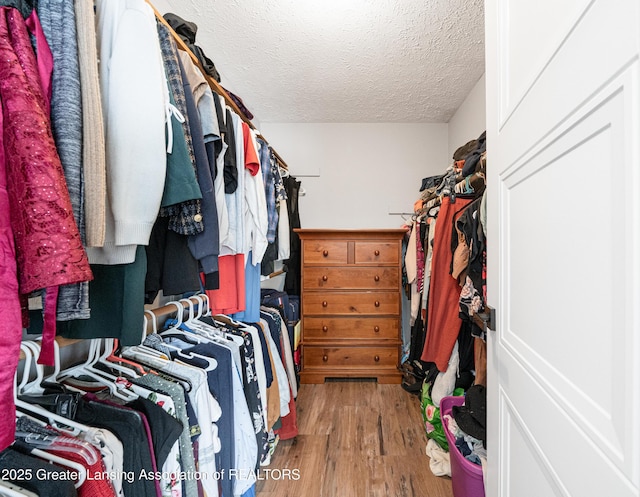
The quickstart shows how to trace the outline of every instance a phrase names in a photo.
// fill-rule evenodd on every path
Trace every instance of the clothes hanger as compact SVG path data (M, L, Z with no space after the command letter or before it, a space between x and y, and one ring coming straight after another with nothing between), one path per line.
M176 359L181 359L179 358L188 359L199 358L207 362L207 365L203 369L206 371L211 371L217 368L217 361L213 358L209 357L189 351L185 353L184 350L173 344L165 342L164 346L172 350L176 351Z
M141 343L139 346L129 347L123 350L123 354L129 354L133 352L150 358L151 359L159 359L165 362L171 362L172 359L166 355L166 354L159 350ZM159 335L157 319L156 315L150 310L145 310L144 313L150 316L152 324L152 333L149 335Z
M223 338L222 331L200 320L200 319L205 312L205 306L204 299L199 295L195 295L190 298L198 300L198 304L197 308L199 312L195 315L193 302L189 300L190 304L188 320L184 324L188 326L193 331L200 334L206 338L208 338L213 334ZM206 311L210 313L210 310L207 303L207 307Z
M144 343L136 348L146 351L151 355L160 357L169 361L172 359L161 351L157 349L147 346ZM151 317L152 327L152 331L151 335L159 335L158 324L156 315L150 310L145 310L145 314L149 314Z
M144 364L146 358L149 362L148 366L162 369L160 363L168 363L172 362L170 357L158 350L143 344L122 348L122 354L131 356ZM168 375L172 377L183 386L186 392L190 392L193 387L189 378L182 377L170 371ZM150 314L152 325L152 334L158 335L158 327L156 314L149 310L144 310L145 314Z
M172 329L185 331L192 334L194 331L191 327L194 323L195 312L196 305L191 298L197 298L197 300L202 301L196 297L198 296L193 296L190 298L184 298L171 303L178 307L178 311L175 319L170 319L165 323L172 327L164 331L166 332ZM184 313L188 308L188 319L184 321ZM202 313L201 309L198 309L198 318ZM185 302L186 306L182 304Z
M31 454L38 457L76 470L79 479L75 485L77 489L86 479L86 471L83 465L39 449L45 446L51 450L70 451L77 453L90 465L97 463L98 459L97 451L93 449L91 444L82 440L65 435L66 434L74 436L90 430L90 427L53 413L36 404L31 404L19 399L18 396L24 393L24 389L27 385L22 381L18 386L17 375L14 379L14 401L17 409L22 413L26 412L27 417L31 418L38 424L43 424L41 420L31 416L39 416L48 420L50 424L61 431L60 435L43 437L32 433L16 432L16 437L23 438L30 447L38 445L30 450ZM35 363L36 354L39 354L39 347L33 342L22 342L20 347L25 356L25 365L22 375L28 377L30 373L30 364L33 359ZM55 364L59 364L59 345L54 340L54 352ZM38 368L44 368L36 363L36 379L39 384L43 375ZM73 447L67 447L73 443Z
M112 363L118 363L127 364L131 366L142 375L149 373L156 374L158 373L152 370L147 372L142 365L133 361L115 355L115 350L117 350L119 343L117 339L111 339L113 340L110 354L107 357L101 356L102 360ZM141 344L143 343L147 335L148 321L146 315L148 311L155 320L155 315L153 312L145 310L143 317L143 327Z
M178 310L176 317L176 321L171 323L171 327L159 333L161 336L174 335L181 335L189 340L186 341L195 341L201 343L203 338L196 334L191 331L186 331L182 328L183 322L183 317L185 309L183 305L180 301L173 301L168 303L175 306L176 306Z
M14 402L17 409L28 414L48 420L51 425L75 435L89 431L90 427L51 412L35 404L31 404L18 398L18 390L17 375L14 375ZM59 362L59 345L54 340L54 350L56 362ZM24 346L21 342L20 349L26 356L32 352L28 346Z
M95 365L100 357L100 345L103 339L91 339L89 353L86 361L59 372L48 380L57 383L62 383L66 380L80 376L86 376L94 380L99 384L104 386L109 390L110 394L127 402L137 399L138 395L122 387L118 383L118 377L96 368Z
M67 375L71 375L85 367L94 358L96 349L96 344L95 339L91 339L89 343L90 343L89 350L85 362L69 368L63 371L61 370L60 365L59 348L54 363L54 372L47 377L47 381L54 383L62 383L62 378L65 374Z
M163 340L162 346L176 351L178 358L191 359L195 357L200 358L206 361L207 365L204 369L207 371L211 371L217 367L218 363L215 359L198 354L192 353L186 353L179 347ZM165 354L158 350L142 344L135 347L130 347L129 350L133 349L138 352L149 355L154 359L162 359L170 362L172 358L167 357ZM159 335L158 330L158 323L155 314L149 310L144 310L151 316L152 330L152 334ZM180 302L169 302L177 307L179 316L177 326L182 325L182 316L184 313L184 308ZM191 384L189 383L187 391L191 391ZM181 381L188 381L187 379L177 378ZM193 336L191 333L189 337Z
M204 309L203 310L203 317L207 317L211 316L211 307L209 298L206 294L202 293L197 295L203 300Z
M213 358L195 352L189 351L185 353L184 350L170 343L164 341L164 345L169 348L177 351L178 356L185 358L199 358L207 362L207 366L203 369L210 371L217 368L217 361ZM180 307L184 301L189 303L189 321L195 322L195 303L190 299L181 299L177 302ZM187 335L189 339L193 336L203 336L196 334L193 330ZM198 316L202 315L202 305L199 306ZM186 326L186 322L183 322L178 325ZM183 311L178 311L180 316L183 314ZM209 338L206 334L203 338L207 339Z
M62 435L44 435L36 433L16 431L16 438L19 438L31 448L40 449L44 451L54 451L76 453L81 456L87 465L91 466L97 463L100 458L97 449L90 443L78 438Z
M142 365L134 361L115 355L115 351L118 346L118 340L114 338L105 339L105 347L97 362L106 366L114 371L118 371L132 378L138 378L147 374L148 373L157 374L157 372L145 370ZM146 330L146 315L145 318L144 316ZM124 366L126 365L131 367Z
M17 386L17 390L20 394L25 393L27 386L32 384L29 380L32 362L36 363L35 373L36 371L36 377L34 381L39 385L43 377L43 372L42 368L38 367L37 361L31 361L38 356L39 351L34 347L34 343L30 341L23 341L23 346L28 348L29 353L25 353L25 357L23 367L22 377L20 382Z
M203 311L202 316L198 316L196 322L197 326L201 326L206 330L214 330L216 335L221 336L224 334L225 330L222 328L218 328L200 320L200 317L211 317L215 324L218 324L226 326L244 327L244 324L233 320L228 316L220 314L218 315L212 315L209 297L205 294L200 294L193 296L198 300L203 300Z
M234 320L230 317L226 315L222 314L217 314L212 316L211 316L213 320L219 323L226 325L232 326L237 328L241 328L244 327L244 323L239 322Z
M136 351L134 352L150 357L154 359L161 359L166 362L168 362L172 359L170 357L158 350L144 344L144 342L139 345L131 347L127 347L121 352L125 354ZM146 310L143 312L151 317L152 327L152 331L151 335L158 335L158 331L157 320L156 316L151 310Z
M83 485L87 477L86 468L79 463L73 462L56 455L37 449L31 449L30 453L37 457L57 464L75 470L78 476L78 481L74 483L74 487L78 488Z

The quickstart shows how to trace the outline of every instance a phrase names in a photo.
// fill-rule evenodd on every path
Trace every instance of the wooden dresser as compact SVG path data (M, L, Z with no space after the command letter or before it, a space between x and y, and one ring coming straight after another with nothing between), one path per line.
M302 331L301 351L302 355L301 383L322 383L327 378L345 377L376 378L379 383L400 383L402 377L397 368L401 350L401 242L405 231L401 229L373 230L343 230L297 229L302 245L302 289L301 293Z

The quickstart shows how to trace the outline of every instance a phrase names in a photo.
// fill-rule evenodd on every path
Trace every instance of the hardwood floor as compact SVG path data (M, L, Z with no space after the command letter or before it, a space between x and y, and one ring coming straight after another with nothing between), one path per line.
M294 440L280 441L269 466L261 470L256 488L259 497L452 497L450 478L434 477L429 468L429 458L425 455L426 438L417 397L406 392L398 385L377 384L373 381L335 381L317 385L307 384L301 386L297 400L299 434ZM292 470L290 477L284 469Z

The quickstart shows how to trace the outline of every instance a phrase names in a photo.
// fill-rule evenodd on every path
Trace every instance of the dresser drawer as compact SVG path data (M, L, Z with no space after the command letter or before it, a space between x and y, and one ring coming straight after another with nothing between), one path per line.
M304 271L303 280L303 289L352 289L375 290L379 289L396 290L399 284L399 272L397 267L306 267Z
M398 346L382 347L328 347L306 346L304 349L304 364L305 368L325 368L348 367L353 368L392 367L396 367L398 360Z
M399 261L399 244L395 242L359 241L355 241L355 264L388 264L397 265Z
M398 341L399 331L399 319L381 317L361 318L345 317L341 318L323 317L305 317L303 324L303 342L320 341L345 340L363 339L370 340L393 340Z
M306 292L304 297L303 308L304 315L343 315L366 314L375 314L398 315L399 309L400 296L398 292L349 292L331 291L329 292Z
M348 241L318 240L312 239L310 240L305 240L303 244L303 250L302 259L304 264L347 264Z

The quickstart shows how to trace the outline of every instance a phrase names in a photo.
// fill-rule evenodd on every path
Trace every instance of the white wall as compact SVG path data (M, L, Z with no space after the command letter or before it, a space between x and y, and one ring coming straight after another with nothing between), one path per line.
M485 84L485 76L483 75L470 92L462 104L448 123L448 153L447 157L451 159L456 149L469 141L478 137L486 128L486 107Z
M291 168L290 173L301 181L306 194L299 199L302 228L358 229L363 228L394 228L403 225L403 218L388 212L412 212L414 203L418 196L422 177L442 173L449 163L447 148L447 124L363 123L358 124L340 123L305 123L301 124L263 123L260 130Z

